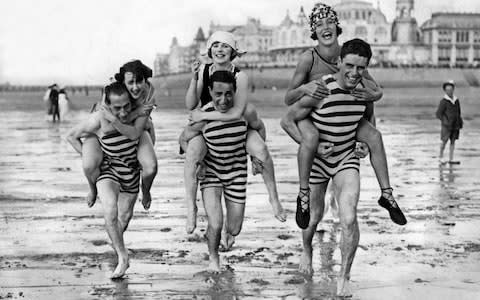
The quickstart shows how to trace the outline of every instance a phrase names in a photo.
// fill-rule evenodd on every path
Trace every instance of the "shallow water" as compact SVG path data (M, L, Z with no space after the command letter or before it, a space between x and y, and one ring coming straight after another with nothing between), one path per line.
M338 247L340 227L331 220L320 224L314 240L314 276L311 281L296 272L301 251L301 237L294 221L295 198L297 190L296 147L282 131L278 123L279 112L261 108L268 131L268 144L275 163L279 192L289 217L286 223L280 223L273 218L265 189L259 176L249 178L245 223L232 251L221 254L223 263L230 268L216 277L202 272L207 266L207 247L202 237L206 226L206 217L200 203L198 227L194 236L184 234L183 171L183 158L177 154L177 138L185 119L183 111L154 111L157 139L155 147L159 162L159 171L152 190L153 202L149 212L144 212L139 203L126 236L132 259L127 279L112 282L107 276L114 266L114 257L104 228L100 202L88 210L83 199L87 186L81 171L80 157L62 140L68 129L88 114L78 111L69 122L54 124L46 121L42 111L18 111L0 112L3 123L0 133L0 188L0 241L0 297L30 299L256 299L334 299L335 276L339 269L340 255ZM410 223L403 228L391 223L386 212L377 205L378 187L368 160L363 160L361 169L362 187L358 209L361 237L352 272L354 299L472 299L480 297L480 236L478 232L480 208L480 121L476 117L480 107L471 102L464 113L467 117L455 154L461 165L439 167L437 161L439 125L432 115L431 106L413 111L410 106L380 105L377 110L378 126L383 134L395 194Z

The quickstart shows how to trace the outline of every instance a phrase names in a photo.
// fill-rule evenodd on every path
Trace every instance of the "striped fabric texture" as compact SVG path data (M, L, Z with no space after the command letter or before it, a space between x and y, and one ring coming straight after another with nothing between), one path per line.
M138 140L131 140L117 131L111 131L102 136L99 140L103 153L103 160L100 167L100 175L97 181L108 179L112 180L120 185L120 192L131 193L138 193L139 189L140 175L140 168L137 157Z

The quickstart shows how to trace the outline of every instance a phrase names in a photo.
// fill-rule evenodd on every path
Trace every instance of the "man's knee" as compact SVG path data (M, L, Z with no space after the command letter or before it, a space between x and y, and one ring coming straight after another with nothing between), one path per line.
M341 218L341 225L344 230L353 230L354 227L357 221L357 218L355 213L353 212L345 212Z
M302 144L310 149L315 150L317 149L319 142L319 135L318 130L312 130L315 128L303 128L301 129L302 139Z
M223 220L219 219L221 220L209 220L208 223L208 227L214 232L221 232L223 225Z
M120 219L123 224L128 224L131 219L133 215L133 211L132 210L128 210L128 211L123 212L119 214L118 218Z
M118 223L118 219L116 214L114 213L106 213L104 217L105 223L108 226L116 226Z

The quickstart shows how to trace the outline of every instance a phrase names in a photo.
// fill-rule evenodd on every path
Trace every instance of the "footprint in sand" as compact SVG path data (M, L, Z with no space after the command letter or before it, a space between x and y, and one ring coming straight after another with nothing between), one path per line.
M90 242L95 246L101 246L109 244L104 240L94 240Z

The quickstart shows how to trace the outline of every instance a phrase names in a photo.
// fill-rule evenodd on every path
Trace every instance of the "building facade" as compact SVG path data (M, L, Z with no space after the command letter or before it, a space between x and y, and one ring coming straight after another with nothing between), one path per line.
M423 40L424 44L428 45L429 54L432 64L436 65L461 66L478 66L480 62L480 13L434 13L431 18L424 23L421 27L423 34Z
M353 38L360 38L370 43L373 52L372 65L388 66L392 65L399 66L478 66L480 62L480 13L433 13L430 19L419 27L414 16L415 0L396 0L396 14L393 21L389 22L379 6L379 0L376 6L369 2L358 0L341 0L332 5L337 12L342 30L338 42L342 43ZM248 53L234 60L236 64L242 66L295 66L300 55L306 50L318 44L311 37L308 18L302 6L299 12L292 17L288 11L278 26L265 26L257 19L249 17L244 25L223 25L211 23L207 36L218 30L231 32L236 36L239 47ZM204 52L206 37L200 27L192 44L186 47L179 46L176 38L173 39L168 56L168 66L166 67L165 56L158 55L155 66L157 75L167 68L170 73L189 72L191 60L199 58L205 62L209 58L198 55Z

